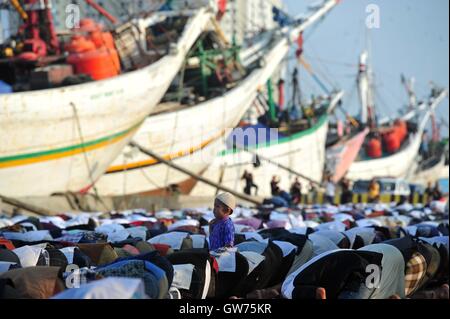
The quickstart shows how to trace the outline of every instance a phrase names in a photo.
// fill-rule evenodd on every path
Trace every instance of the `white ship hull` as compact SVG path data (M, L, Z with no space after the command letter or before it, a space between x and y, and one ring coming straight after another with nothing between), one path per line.
M188 51L209 22L212 15L205 10L199 10L197 14L190 19L177 45L175 53L166 56L148 67L121 75L111 79L68 87L31 92L0 95L0 135L2 139L0 146L0 194L13 197L34 196L47 196L56 192L79 191L90 187L107 169L112 162L129 142L147 116L160 101L181 66Z
M417 165L416 165L423 134L431 114L428 109L419 125L417 133L410 135L408 143L402 150L392 155L378 159L366 160L354 162L351 166L346 176L348 178L352 180L370 180L374 178L387 177L404 179L408 177ZM434 109L443 99L447 97L448 92L444 91L434 102L434 106L429 109Z
M436 183L438 180L448 178L449 174L448 170L448 166L445 165L445 158L443 157L440 162L433 166L428 169L418 172L412 176L409 180L414 183L419 184L426 186L430 183Z

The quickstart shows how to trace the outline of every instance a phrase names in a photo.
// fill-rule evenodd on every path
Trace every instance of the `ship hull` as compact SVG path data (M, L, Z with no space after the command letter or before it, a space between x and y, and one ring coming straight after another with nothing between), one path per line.
M47 196L57 192L79 191L88 189L107 169L112 162L129 142L145 119L160 101L181 66L188 51L211 19L211 15L202 9L189 20L173 54L169 54L151 65L110 79L73 86L39 91L0 95L0 131L3 141L0 146L0 193L6 196L16 197L31 196Z

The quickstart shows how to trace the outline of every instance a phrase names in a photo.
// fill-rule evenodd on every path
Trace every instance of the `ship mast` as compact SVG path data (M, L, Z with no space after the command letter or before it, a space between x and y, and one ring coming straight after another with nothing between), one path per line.
M368 126L373 129L376 125L376 120L372 80L371 70L368 63L369 57L368 52L364 51L360 57L359 69L358 80L358 85L359 95L361 106L361 123Z
M413 111L417 109L417 98L414 90L415 82L415 78L410 78L408 81L403 74L401 77L401 81L405 88L408 95L409 101L409 111Z

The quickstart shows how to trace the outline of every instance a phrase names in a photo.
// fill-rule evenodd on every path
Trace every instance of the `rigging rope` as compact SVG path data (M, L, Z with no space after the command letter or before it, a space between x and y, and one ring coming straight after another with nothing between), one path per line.
M306 70L314 80L325 93L329 95L330 93L330 92L327 88L322 82L314 73L310 65L301 57L300 58L300 64L303 65Z
M85 143L80 121L76 105L72 102L70 104L73 110L76 122L77 128L81 143L83 152L83 155L87 171L88 171L89 177L93 191L94 191L96 199L108 210L108 208L101 198L100 197L93 178L92 173L90 166L89 159L87 155L87 151L85 147Z
M328 84L335 89L340 86L327 75L330 74L330 73L328 69L324 63L321 63L319 60L316 70L317 70L317 74L318 72L324 80L328 81ZM309 49L312 51L315 56L317 56L317 52L316 51L312 46L313 45L309 45ZM320 69L323 68L323 70Z

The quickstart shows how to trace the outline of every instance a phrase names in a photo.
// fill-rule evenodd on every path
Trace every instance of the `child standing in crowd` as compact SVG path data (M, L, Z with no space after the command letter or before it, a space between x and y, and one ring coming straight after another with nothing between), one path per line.
M214 213L215 219L210 222L210 243L210 250L215 251L222 248L230 248L234 246L234 236L235 232L234 225L230 217L232 214L236 206L236 201L235 197L231 194L227 193L223 193L218 196L215 200L214 207Z

